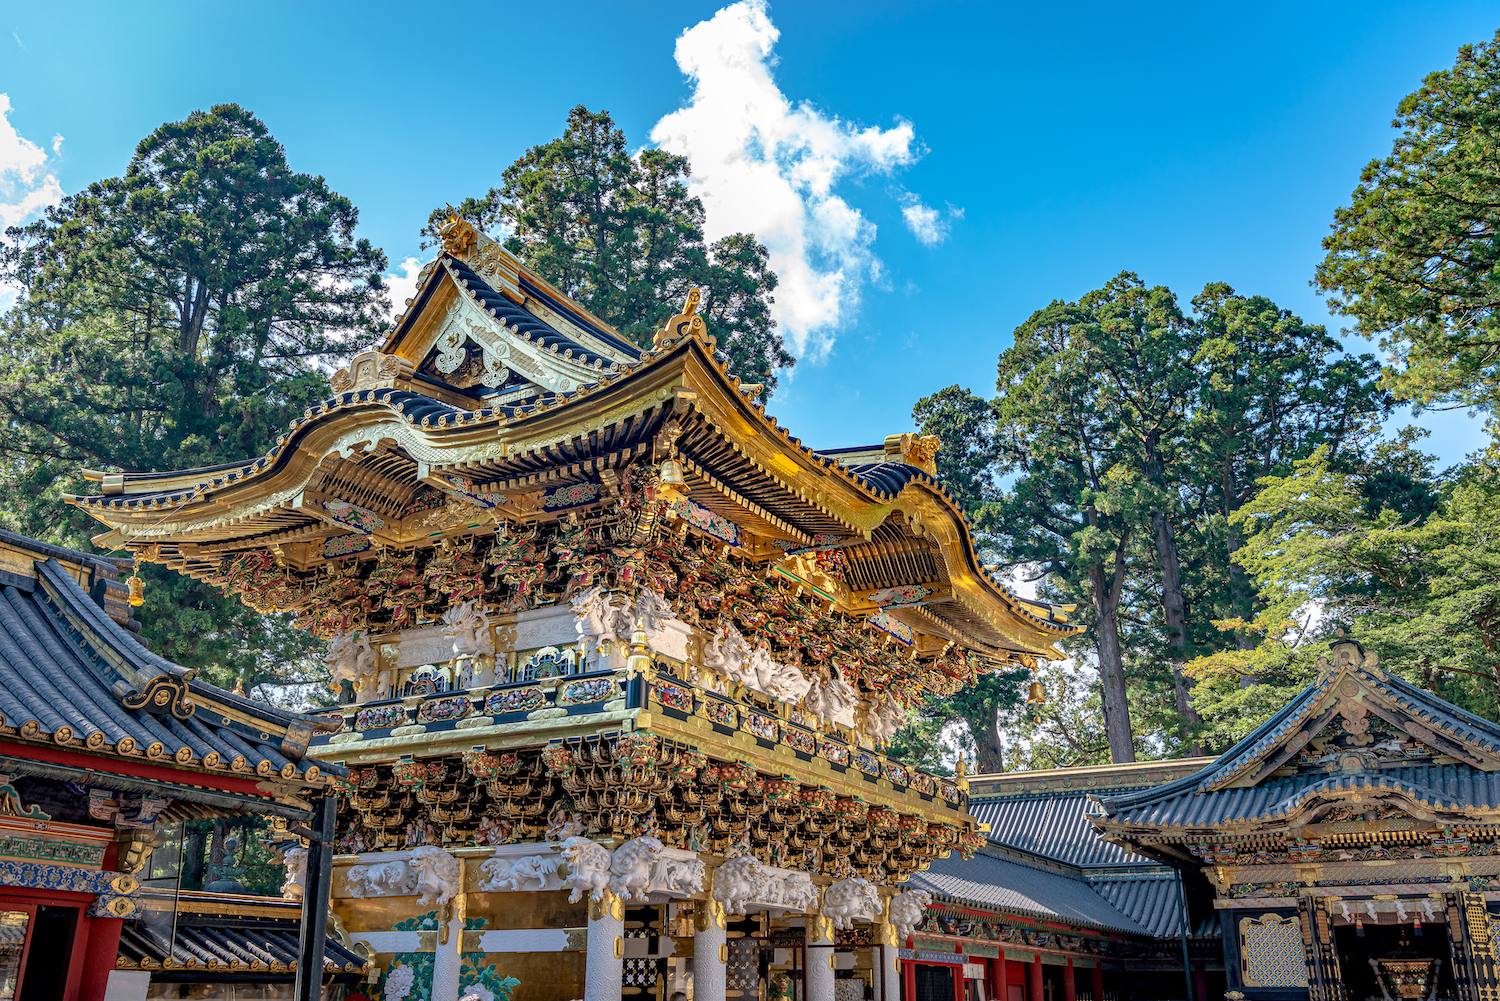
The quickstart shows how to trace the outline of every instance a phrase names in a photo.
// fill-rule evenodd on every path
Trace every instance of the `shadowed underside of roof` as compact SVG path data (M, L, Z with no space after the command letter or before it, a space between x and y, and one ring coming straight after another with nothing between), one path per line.
M226 925L222 919L211 921L178 919L174 949L169 947L172 926L170 914L156 913L157 922L124 921L118 948L119 966L140 967L144 959L153 979L204 982L250 977L259 981L292 981L299 952L300 923L297 919L270 920L253 925ZM363 976L364 959L331 938L325 943L324 974L336 982L353 982ZM160 966L170 957L177 964L172 970L162 970Z

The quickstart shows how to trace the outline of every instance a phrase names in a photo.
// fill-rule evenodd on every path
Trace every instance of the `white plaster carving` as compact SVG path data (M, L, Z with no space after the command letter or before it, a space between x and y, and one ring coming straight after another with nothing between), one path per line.
M487 879L479 889L490 892L558 889L562 884L562 878L558 875L559 859L540 855L529 855L514 859L503 857L498 854L482 863L481 869ZM528 887L527 883L535 883L535 887Z
M807 710L825 722L832 722L852 709L857 699L857 694L851 686L836 677L826 683L814 682L809 688L803 699L803 704Z
M610 867L611 877L609 888L623 899L628 900L646 901L653 878L653 871L662 854L663 846L658 839L650 837L639 837L629 841L614 850Z
M447 633L451 637L453 658L457 661L468 661L463 668L458 688L492 685L496 679L494 667L495 647L488 617L475 601L467 601L448 609L443 618Z
M886 744L893 738L902 724L904 715L896 702L888 697L883 697L871 707L865 721L864 732L870 739L880 744Z
M704 647L703 662L705 667L720 674L737 683L745 684L745 665L750 654L750 646L738 629L724 616L719 626Z
M834 927L840 929L850 929L854 920L873 921L882 912L879 896L873 884L861 878L854 877L836 881L825 890L821 911L824 916L832 920Z
M391 861L374 864L353 866L347 871L346 876L350 896L358 898L413 895L417 892L418 874L406 861Z
M908 890L890 899L888 919L896 928L901 944L907 939L923 921L926 907L931 903L932 894L923 890Z
M569 901L576 904L587 894L593 902L602 901L605 890L609 888L611 879L611 859L609 851L602 846L584 837L574 836L563 841L560 848L561 854L570 869L567 884L571 889Z
M793 703L804 697L811 686L811 681L795 666L776 663L772 658L766 641L760 640L750 654L746 665L747 685L780 700Z
M283 899L301 901L304 896L308 850L297 845L293 845L284 851L282 860L285 873L285 878L282 893Z
M751 856L741 856L725 863L715 870L713 882L713 895L725 908L728 913L741 915L753 910L773 910L805 912L817 902L817 890L808 873L767 866Z
M595 647L605 642L616 643L629 640L633 624L631 610L625 598L600 586L594 586L581 591L571 599L570 604L576 618L576 630L579 637L589 640Z
M409 862L418 875L416 891L421 895L420 904L430 904L447 905L461 889L460 883L461 867L456 858L439 848L430 845L417 848L412 852Z
M655 862L652 873L651 888L654 892L662 892L677 896L688 896L702 891L706 872L705 864L697 857L683 858L674 858L663 855Z
M356 705L379 699L392 683L390 670L379 671L377 655L365 632L341 634L332 641L324 657L332 673L331 681L335 688L343 681L350 681L356 694Z

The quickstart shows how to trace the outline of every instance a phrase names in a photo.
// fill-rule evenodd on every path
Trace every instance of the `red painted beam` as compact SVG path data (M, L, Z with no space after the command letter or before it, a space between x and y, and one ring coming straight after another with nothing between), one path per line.
M256 776L207 773L165 766L147 761L138 761L108 756L87 754L50 746L17 742L0 739L0 754L105 773L193 786L267 798L273 798L258 787L266 780Z

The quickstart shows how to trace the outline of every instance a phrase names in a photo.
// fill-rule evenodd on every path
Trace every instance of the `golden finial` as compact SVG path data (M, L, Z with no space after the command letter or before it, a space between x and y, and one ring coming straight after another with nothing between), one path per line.
M244 688L244 679L242 675L236 678L232 691L232 694L242 697L246 696Z
M129 588L129 604L133 607L139 607L144 604L143 585L143 580L134 574L125 581Z
M639 675L649 683L655 679L654 661L648 647L648 639L643 620L638 617L631 638L630 653L627 662L627 678L632 679Z
M701 300L701 290L694 288L689 291L683 308L683 312L671 318L653 337L653 348L662 348L674 343L691 334L706 336L706 328L702 317L695 315Z

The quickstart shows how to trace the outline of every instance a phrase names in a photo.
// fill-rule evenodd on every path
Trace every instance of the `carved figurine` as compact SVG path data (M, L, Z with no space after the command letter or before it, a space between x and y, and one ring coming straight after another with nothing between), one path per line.
M836 929L847 929L851 927L854 920L873 921L881 912L879 896L873 884L861 878L853 877L839 880L825 889L822 910L823 915L832 920Z
M336 692L343 681L350 681L356 695L356 704L362 704L377 699L390 687L390 671L378 672L377 655L366 633L362 631L355 633L345 633L334 638L324 657L331 671L331 686Z
M654 867L660 858L664 847L660 841L652 837L637 837L625 843L614 851L610 869L612 877L608 887L623 899L628 900L646 901Z
M417 873L417 891L421 896L420 903L426 905L436 904L440 906L448 904L461 888L460 883L461 869L458 859L437 847L427 845L415 849L410 858L410 865Z
M506 843L511 839L513 824L509 819L485 816L480 819L479 825L473 837L474 843L478 845L498 846Z
M768 874L765 866L752 856L745 855L731 860L723 864L715 871L713 891L713 897L722 904L727 913L741 915L746 914L745 905L756 898L758 887Z
M560 847L560 854L571 870L567 880L571 890L569 901L577 904L587 894L593 902L600 902L611 881L611 858L608 850L585 837L573 836L563 841Z
M535 882L537 890L548 889L549 878L556 873L559 866L558 860L549 856L531 855L512 860L496 856L484 862L480 868L487 878L480 888L485 891L524 890L526 882Z
M870 708L865 721L864 732L872 740L880 744L887 744L895 735L902 723L902 713L898 704L886 696Z
M282 862L286 873L282 893L284 899L298 901L304 898L308 849L295 845L284 850Z
M923 923L926 907L930 904L932 896L929 892L921 890L908 890L890 899L888 920L896 928L901 944Z
M488 618L475 601L467 601L449 608L443 617L447 635L452 639L452 648L455 661L469 661L465 672L468 681L475 685L493 684L494 680L493 661L496 652Z
M806 709L825 723L831 722L848 708L854 704L857 694L852 687L838 678L834 677L826 682L814 682L809 688L803 700Z

